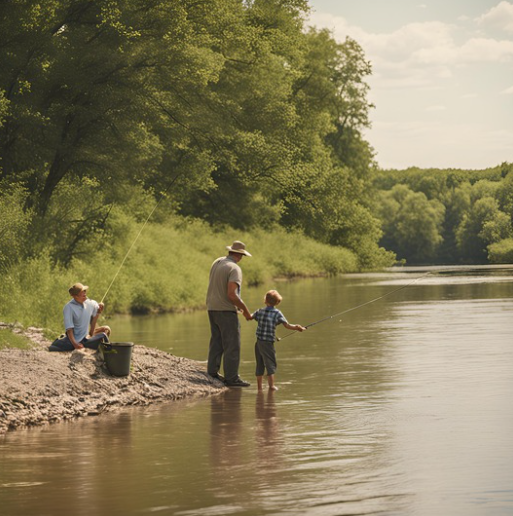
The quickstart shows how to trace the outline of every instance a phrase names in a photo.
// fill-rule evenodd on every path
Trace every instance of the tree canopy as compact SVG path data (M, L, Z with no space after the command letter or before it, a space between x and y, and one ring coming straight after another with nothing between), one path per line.
M499 166L484 170L424 170L416 168L399 171L382 171L374 177L374 184L377 190L376 208L382 222L383 234L381 244L397 253L398 257L414 264L439 263L449 264L466 263L474 264L493 263L511 263L513 230L513 164L504 163Z
M50 247L55 260L66 264L98 233L108 231L113 205L129 205L142 190L157 198L165 194L168 208L183 216L199 218L213 225L247 229L277 225L306 234L324 242L344 246L360 255L362 265L384 256L378 245L381 232L377 218L372 214L368 192L374 166L372 149L361 134L369 125L368 78L372 69L357 41L336 42L329 31L305 28L306 0L10 0L0 3L0 179L25 191L25 213L33 213L30 229L32 240ZM28 254L39 252L33 245Z

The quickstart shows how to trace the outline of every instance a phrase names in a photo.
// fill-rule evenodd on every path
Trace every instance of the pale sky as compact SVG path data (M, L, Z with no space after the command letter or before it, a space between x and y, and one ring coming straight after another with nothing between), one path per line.
M371 112L372 128L364 134L376 152L376 159L380 167L402 169L407 167L480 169L497 166L503 162L513 163L513 1L492 0L309 0L312 9L309 24L329 29L340 43L349 35L360 44L373 68L373 74L367 81L371 89L369 99L376 107Z

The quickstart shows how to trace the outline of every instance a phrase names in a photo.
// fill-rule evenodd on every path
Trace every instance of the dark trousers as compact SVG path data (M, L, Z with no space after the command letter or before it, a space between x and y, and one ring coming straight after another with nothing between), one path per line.
M256 370L256 376L263 376L266 369L267 371L267 375L274 375L277 368L276 353L274 342L268 341L257 340L255 346Z
M226 311L208 311L211 330L211 336L208 356L207 371L210 375L214 375L219 372L222 360L225 379L228 381L233 381L238 377L239 373L241 343L240 338L240 323L236 312Z
M108 342L108 336L104 333L99 333L88 339L86 338L82 339L81 343L86 348L97 350L101 342ZM61 338L55 340L48 349L50 351L71 351L75 349L68 336L66 335L65 337Z

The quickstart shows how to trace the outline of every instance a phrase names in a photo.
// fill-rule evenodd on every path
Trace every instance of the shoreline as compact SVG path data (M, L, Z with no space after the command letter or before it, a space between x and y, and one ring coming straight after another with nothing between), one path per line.
M23 428L48 425L56 422L94 416L132 406L146 406L156 403L219 394L227 389L223 383L208 376L204 363L172 355L163 351L136 344L133 348L130 375L123 377L114 377L109 374L98 352L87 349L64 352L47 352L50 341L44 338L42 330L34 327L18 332L32 340L33 349L4 348L0 352L0 436L10 431ZM7 332L15 326L2 324Z

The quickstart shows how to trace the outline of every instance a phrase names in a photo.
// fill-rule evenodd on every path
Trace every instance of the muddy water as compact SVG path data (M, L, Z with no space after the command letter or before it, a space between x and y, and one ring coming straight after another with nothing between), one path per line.
M291 323L307 324L368 302L405 285L404 289L368 305L310 328L306 333L289 336L278 344L278 392L258 394L254 386L207 399L174 403L9 434L0 440L0 514L25 516L151 514L191 516L244 515L415 515L486 516L513 515L513 269L465 271L457 269L441 274L431 274L412 284L425 271L352 276L328 280L318 279L276 285L285 297L280 307ZM205 313L139 318L116 318L110 321L118 340L131 340L199 360L205 360L209 331ZM253 339L255 322L243 322L243 355L241 377L253 380ZM259 307L267 286L244 295L251 309Z

